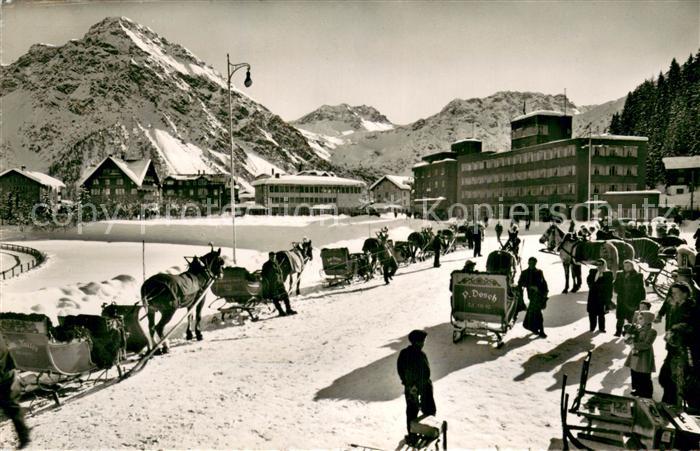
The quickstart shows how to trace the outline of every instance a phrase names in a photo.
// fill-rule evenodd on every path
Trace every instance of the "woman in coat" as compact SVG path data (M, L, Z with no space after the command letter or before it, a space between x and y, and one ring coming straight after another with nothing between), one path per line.
M612 272L608 270L605 260L599 259L596 263L596 268L591 270L587 278L589 289L587 304L587 311L589 316L590 328L591 332L595 331L597 325L599 331L605 333L605 314L607 313L608 307L612 302L613 284L613 276Z
M646 292L642 274L638 273L634 268L632 260L625 260L623 263L623 271L618 271L614 284L614 291L617 296L616 319L617 319L615 336L618 337L622 335L622 330L625 322L631 323L634 313L639 307L640 303L646 298Z
M653 348L653 343L658 333L651 326L655 315L649 311L638 311L636 318L637 322L630 331L625 340L632 346L624 365L630 368L632 381L632 395L647 398L652 398L653 390L653 386L650 374L656 370Z

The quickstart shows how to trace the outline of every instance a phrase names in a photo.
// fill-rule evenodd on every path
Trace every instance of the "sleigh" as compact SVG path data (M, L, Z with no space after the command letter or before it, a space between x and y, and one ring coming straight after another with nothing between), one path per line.
M329 286L333 286L346 283L350 283L354 278L357 273L358 268L357 255L353 258L346 246L341 248L323 248L321 251L321 257L323 269L321 271L322 276Z
M216 280L212 283L211 290L217 298L214 302L221 300L225 301L224 305L217 308L222 315L222 321L227 313L231 313L245 311L254 322L259 319L257 312L258 308L264 303L261 295L262 291L260 271L250 272L245 267L225 267L223 271L222 277Z
M615 448L638 449L697 449L700 445L700 418L681 411L674 407L645 398L623 396L587 390L587 382L592 353L589 351L582 367L578 389L571 403L569 396L566 392L567 376L563 376L560 403L560 411L563 439L563 449L569 449L570 444L579 449L610 449Z
M97 376L96 381L107 377L107 371L114 366L121 376L122 371L121 364L126 355L126 344L124 328L121 318L92 315L76 315L59 317L60 325L54 328L49 318L41 314L22 314L9 312L0 314L0 334L5 342L17 370L21 372L20 386L23 393L48 394L59 404L58 392L66 390L69 385L80 386L90 379L93 374Z
M409 242L405 241L396 241L393 245L392 249L392 253L399 266L405 266L411 264L411 246Z
M472 272L454 271L451 275L451 323L453 327L453 342L457 343L467 335L484 335L489 336L493 334L496 338L498 349L503 345L503 336L513 327L522 296L521 291L513 287L513 282L515 267L515 258L512 254L501 251L497 251L490 254L487 261L487 272Z

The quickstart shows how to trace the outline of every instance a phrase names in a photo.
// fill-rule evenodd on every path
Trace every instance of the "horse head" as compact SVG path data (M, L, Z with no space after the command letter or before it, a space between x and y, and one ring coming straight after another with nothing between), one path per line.
M545 231L541 237L540 236L539 242L542 244L546 243L549 241L550 237L554 232L555 225L551 224Z
M195 270L205 270L212 278L220 278L223 273L223 268L225 264L223 259L221 256L221 248L214 250L212 245L212 250L203 256L201 257L195 257L190 265L190 269Z

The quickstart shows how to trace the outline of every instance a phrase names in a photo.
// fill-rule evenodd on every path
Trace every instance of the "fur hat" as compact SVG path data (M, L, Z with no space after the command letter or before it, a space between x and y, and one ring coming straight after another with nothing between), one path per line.
M411 344L415 344L424 341L428 334L425 331L421 330L412 330L408 335L408 339Z

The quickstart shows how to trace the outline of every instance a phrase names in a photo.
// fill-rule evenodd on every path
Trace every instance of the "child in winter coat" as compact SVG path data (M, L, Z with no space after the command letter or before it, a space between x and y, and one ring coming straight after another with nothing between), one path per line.
M653 393L653 389L651 373L656 371L653 348L653 343L658 333L652 327L652 323L655 317L653 313L647 310L639 310L634 315L635 319L634 323L627 326L625 331L626 335L625 341L632 346L624 365L630 368L632 381L632 395L645 398L651 398ZM639 307L645 308L646 302Z

